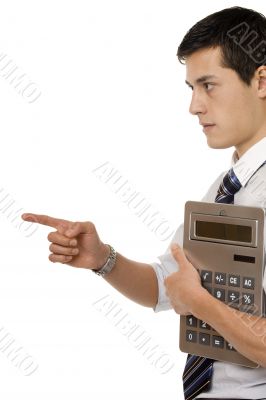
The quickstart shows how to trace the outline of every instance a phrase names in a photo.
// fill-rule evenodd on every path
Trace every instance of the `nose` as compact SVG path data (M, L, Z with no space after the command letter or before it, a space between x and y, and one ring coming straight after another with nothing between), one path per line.
M190 104L189 111L192 115L196 115L200 113L203 114L207 113L206 112L206 106L203 100L201 95L194 90L192 96L191 102Z

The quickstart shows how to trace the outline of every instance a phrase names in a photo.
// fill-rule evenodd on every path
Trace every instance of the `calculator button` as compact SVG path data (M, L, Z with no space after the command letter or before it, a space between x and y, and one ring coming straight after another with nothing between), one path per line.
M255 285L255 279L253 278L247 277L243 277L243 288L249 289L253 289L254 291Z
M239 302L239 292L235 291L230 291L229 289L228 294L228 302L231 303L238 304Z
M191 342L195 342L196 344L197 340L197 332L188 330L186 332L186 341Z
M205 322L200 320L199 322L199 326L201 329L205 329L210 330L211 329L210 325L209 325Z
M199 333L199 343L205 345L210 345L210 335L205 333Z
M240 276L238 275L229 275L229 286L240 287Z
M186 324L189 326L193 327L197 327L197 318L191 315L187 316L186 317Z
M221 301L225 301L225 290L223 289L218 288L214 288L214 297Z
M228 306L235 309L236 310L240 310L240 308L239 304L234 303L230 302L232 303L228 304Z
M224 339L222 337L213 335L212 340L212 345L213 347L224 348Z
M254 304L254 295L249 293L242 293L242 304L247 305L253 306Z
M224 273L220 273L216 272L215 274L215 278L214 279L216 284L223 285L227 284L226 283L226 274Z
M201 273L201 278L202 282L211 283L212 281L212 271L202 270Z
M251 314L254 314L255 310L256 309L252 306L245 305L241 307L241 311L244 312Z
M212 288L206 285L207 286L203 285L203 286L212 296Z
M230 343L226 342L226 349L232 351L236 351L232 345Z

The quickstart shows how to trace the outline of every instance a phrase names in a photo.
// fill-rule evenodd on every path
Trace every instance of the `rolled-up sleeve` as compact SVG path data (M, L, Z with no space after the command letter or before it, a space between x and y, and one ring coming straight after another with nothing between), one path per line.
M265 262L264 273L263 281L262 285L265 293L266 295L266 219L265 217L264 224L264 264Z
M184 226L182 223L179 227L175 233L165 253L158 257L158 262L154 262L150 263L155 271L157 277L158 285L158 300L156 306L152 309L156 312L172 309L172 306L167 295L166 296L165 290L164 281L166 277L174 272L178 271L178 264L173 257L171 253L170 247L172 243L178 243L183 248L183 230Z
M183 247L183 238L184 224L181 224L177 229L165 253L158 257L158 262L154 262L150 263L155 271L157 277L158 283L158 301L156 305L153 309L156 312L172 309L172 307L168 297L165 293L164 279L169 275L174 272L178 271L178 264L173 257L171 253L170 247L172 243L176 243ZM206 202L214 202L216 194L222 178L225 172L222 172L218 177L213 183L210 187L207 192L201 200L201 201ZM266 273L264 278L265 287L266 289Z

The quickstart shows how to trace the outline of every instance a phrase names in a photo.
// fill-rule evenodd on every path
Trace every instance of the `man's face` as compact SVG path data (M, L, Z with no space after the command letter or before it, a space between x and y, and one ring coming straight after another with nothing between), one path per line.
M221 56L219 47L214 49L203 49L197 51L187 58L186 63L186 83L193 88L191 103L189 111L194 115L197 115L201 124L212 124L209 126L203 126L203 130L206 135L208 145L212 148L227 148L235 145L239 157L258 140L259 132L262 122L262 107L258 105L260 100L257 95L255 80L252 80L251 86L247 86L239 77L235 71L221 66Z

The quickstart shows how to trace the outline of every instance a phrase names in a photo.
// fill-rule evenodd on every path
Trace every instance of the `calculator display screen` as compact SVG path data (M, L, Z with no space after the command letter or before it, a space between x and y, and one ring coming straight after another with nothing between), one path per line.
M252 228L251 226L222 223L206 221L202 221L196 220L195 223L195 232L197 236L202 237L231 241L250 243L252 239Z

